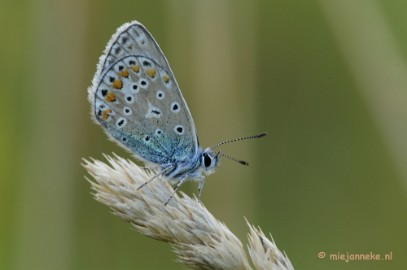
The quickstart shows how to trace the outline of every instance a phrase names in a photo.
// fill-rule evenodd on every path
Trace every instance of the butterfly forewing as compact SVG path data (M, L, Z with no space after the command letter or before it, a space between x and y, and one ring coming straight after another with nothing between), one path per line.
M101 72L99 73L103 74L108 69L118 60L130 55L139 55L146 56L156 61L161 67L166 67L170 70L166 59L158 45L154 39L144 26L137 22L131 22L120 27L112 37L108 44L104 55L100 58Z
M164 55L153 38L141 24L134 22L121 26L108 44L105 55L101 57L98 69L94 79L90 95L93 94L94 114L98 122L105 128L106 132L132 151L143 160L159 164L175 163L188 158L195 156L198 147L195 127L188 108L178 87L177 83Z

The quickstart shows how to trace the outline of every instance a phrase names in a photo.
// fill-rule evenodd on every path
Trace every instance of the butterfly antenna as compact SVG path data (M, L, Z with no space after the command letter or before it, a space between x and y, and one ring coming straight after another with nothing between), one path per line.
M228 159L239 163L243 165L247 166L250 164L247 161L241 160L238 159L227 155L221 152L218 152L218 157L219 155Z
M255 139L263 137L267 135L267 133L265 132L261 133L256 135L243 137L242 137L225 141L219 143L214 146L213 146L209 149L213 149L222 145L234 142L245 140L251 139ZM225 156L227 158L231 158L226 156ZM222 153L221 155L223 155Z
M242 137L221 142L210 148L211 149L213 149L222 145L234 142L251 139L255 139L263 137L267 135L267 133L265 132L259 134L251 136ZM224 157L228 159L239 163L243 165L248 166L249 164L247 161L241 160L238 159L225 154L219 151L217 154L219 157L219 155Z

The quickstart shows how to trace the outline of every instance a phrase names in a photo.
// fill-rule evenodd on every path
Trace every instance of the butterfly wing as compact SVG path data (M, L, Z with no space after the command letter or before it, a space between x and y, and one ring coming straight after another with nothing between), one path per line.
M104 128L106 133L135 154L141 160L158 164L173 164L189 158L196 157L198 149L198 142L194 123L189 110L167 61L165 57L155 40L142 24L136 21L122 25L112 37L99 61L98 68L89 91L89 100L93 106L92 111L95 118Z

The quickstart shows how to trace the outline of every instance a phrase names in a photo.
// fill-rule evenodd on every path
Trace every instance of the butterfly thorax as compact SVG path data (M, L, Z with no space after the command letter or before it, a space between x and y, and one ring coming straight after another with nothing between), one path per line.
M204 175L209 175L213 173L219 165L220 158L219 157L219 153L213 151L209 148L203 149L199 147L196 154L192 157L188 157L181 161L177 161L171 164L166 165L161 167L162 171L167 171L162 175L166 178L171 182L177 182L181 180L185 181L189 179L194 180L202 180L204 177Z

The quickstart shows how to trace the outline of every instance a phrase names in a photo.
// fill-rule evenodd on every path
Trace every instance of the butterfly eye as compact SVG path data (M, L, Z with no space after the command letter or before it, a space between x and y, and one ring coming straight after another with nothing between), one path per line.
M211 158L208 154L205 153L203 154L204 164L206 168L210 167L211 163L212 163L212 159Z

